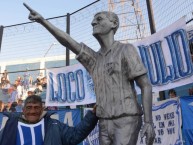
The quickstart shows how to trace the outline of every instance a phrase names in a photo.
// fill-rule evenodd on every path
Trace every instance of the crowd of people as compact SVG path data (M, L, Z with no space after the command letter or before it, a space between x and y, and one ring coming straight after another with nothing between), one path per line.
M0 111L3 112L21 112L22 110L22 105L24 100L29 96L33 95L37 95L41 96L43 101L45 101L46 93L47 82L47 78L45 76L44 77L42 72L41 71L37 77L38 78L33 79L30 74L26 71L23 76L18 75L16 79L11 83L9 80L9 78L7 70L6 70L2 73L1 77L0 88L1 93L0 100Z

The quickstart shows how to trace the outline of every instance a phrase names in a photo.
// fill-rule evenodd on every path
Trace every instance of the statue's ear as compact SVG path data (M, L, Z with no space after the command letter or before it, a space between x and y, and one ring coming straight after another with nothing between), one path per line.
M112 27L113 29L117 27L118 26L118 22L115 20L114 19Z

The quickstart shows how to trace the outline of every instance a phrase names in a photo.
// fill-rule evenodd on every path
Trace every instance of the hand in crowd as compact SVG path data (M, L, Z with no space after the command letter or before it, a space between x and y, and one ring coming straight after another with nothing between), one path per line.
M93 108L92 112L96 114L96 110L97 106L96 103Z

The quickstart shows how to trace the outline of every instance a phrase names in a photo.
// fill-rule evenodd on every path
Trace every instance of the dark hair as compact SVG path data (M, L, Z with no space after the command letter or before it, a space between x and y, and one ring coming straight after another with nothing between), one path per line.
M11 105L11 107L16 107L17 106L17 102L13 102Z
M174 89L170 89L168 92L168 95L172 93L172 94L176 95L176 91Z
M30 95L32 96L28 96L25 101L24 103L24 107L27 105L25 104L32 103L40 103L42 106L42 100L40 96L36 95Z

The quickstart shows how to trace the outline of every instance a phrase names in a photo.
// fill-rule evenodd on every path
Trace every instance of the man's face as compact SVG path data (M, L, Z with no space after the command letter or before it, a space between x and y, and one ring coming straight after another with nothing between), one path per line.
M16 80L15 83L17 85L20 83Z
M177 96L173 93L171 93L169 94L170 98L175 98Z
M115 26L114 22L110 21L108 17L104 14L102 13L98 13L100 14L96 14L91 24L92 24L93 28L93 35L96 36L102 34L102 35L107 34L114 28L115 28Z
M21 101L20 99L18 102L18 105L22 105L23 103L22 99Z
M27 103L25 107L24 105L23 112L23 113L27 121L31 123L36 123L38 122L43 111L43 108L41 103Z

